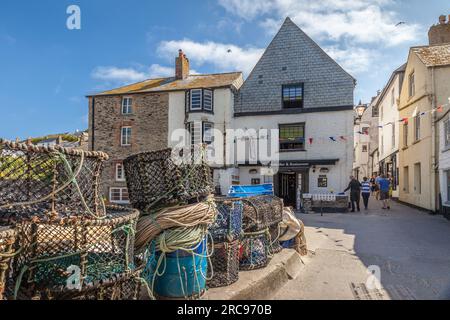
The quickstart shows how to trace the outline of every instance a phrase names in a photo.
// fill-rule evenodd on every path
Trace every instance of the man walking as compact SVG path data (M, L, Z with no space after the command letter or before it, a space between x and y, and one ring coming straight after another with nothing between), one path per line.
M380 200L382 201L383 205L383 209L386 210L386 209L390 210L389 200L390 196L389 197L390 184L391 186L390 180L386 178L386 175L382 175L380 179L378 180L378 184L380 191Z
M369 182L367 177L365 177L364 176L363 181L361 184L362 188L360 189L362 190L361 192L365 208L365 210L368 210L368 207L369 199L371 195L371 183Z
M356 180L354 176L351 176L350 179L351 180L348 186L344 191L344 193L350 190L350 199L352 208L352 212L355 212L355 204L356 202L356 207L358 211L362 211L360 209L360 201L361 187L361 183L357 180Z

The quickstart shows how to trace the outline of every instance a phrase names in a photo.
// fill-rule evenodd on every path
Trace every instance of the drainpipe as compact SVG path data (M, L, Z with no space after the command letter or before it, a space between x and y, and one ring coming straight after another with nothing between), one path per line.
M437 163L438 159L438 155L439 149L437 145L438 139L438 130L436 130L436 112L431 113L431 114L432 128L431 126L432 131L431 133L432 139L432 143L431 148L432 146L431 154L432 158L431 165L432 163L431 185L431 189L433 197L432 209L436 214L439 208L438 197L439 186L438 185L439 181L438 170L439 164ZM432 84L432 91L430 96L431 100L431 104L432 110L436 108L436 97L435 92L436 88L435 83L435 69L433 66L431 70Z

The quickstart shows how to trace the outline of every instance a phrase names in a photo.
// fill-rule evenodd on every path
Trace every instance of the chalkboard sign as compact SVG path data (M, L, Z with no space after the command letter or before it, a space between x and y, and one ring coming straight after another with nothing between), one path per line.
M327 188L328 186L328 179L326 175L320 175L318 179L318 187L321 188Z

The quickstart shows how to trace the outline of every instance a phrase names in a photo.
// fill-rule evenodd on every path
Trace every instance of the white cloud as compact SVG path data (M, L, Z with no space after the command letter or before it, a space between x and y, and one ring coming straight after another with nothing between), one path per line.
M323 49L347 71L351 74L356 75L368 71L372 66L373 60L377 58L377 54L376 51L368 49L352 47L344 49L342 49L337 46L328 46Z
M277 31L281 21L288 16L311 36L320 40L331 40L335 41L348 40L358 43L383 44L390 46L396 45L414 40L417 36L420 27L415 24L406 24L395 26L399 21L398 14L389 7L396 2L392 0L324 0L318 1L300 0L218 0L220 4L228 11L246 20L251 20L260 15L263 20L262 24L272 34Z
M136 82L144 80L147 78L146 74L135 69L131 68L122 68L111 66L101 66L96 68L95 68L91 75L94 79L112 82L118 82L123 83Z
M210 41L206 42L197 42L187 39L182 40L164 41L160 43L157 50L159 55L162 57L175 57L179 49L183 50L191 61L191 63L201 67L206 64L212 65L216 70L221 72L238 71L242 71L246 74L248 74L262 55L263 49L251 47L246 48L242 48L235 45L219 43Z
M169 67L158 64L153 64L148 67L141 65L135 63L133 67L123 68L118 67L114 66L104 66L96 67L91 74L92 78L106 82L109 85L114 85L118 84L122 85L142 81L147 79L158 78L171 77L175 75L174 67ZM191 74L195 74L198 73L194 70L191 70Z

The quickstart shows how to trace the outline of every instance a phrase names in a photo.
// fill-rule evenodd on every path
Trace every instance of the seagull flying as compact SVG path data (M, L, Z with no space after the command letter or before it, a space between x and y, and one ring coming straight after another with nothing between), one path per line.
M406 24L407 23L402 21L400 22L395 25L396 27L402 25L402 24Z
M229 48L227 52L230 53L233 51L230 49Z

